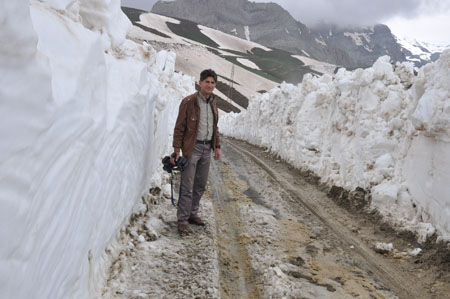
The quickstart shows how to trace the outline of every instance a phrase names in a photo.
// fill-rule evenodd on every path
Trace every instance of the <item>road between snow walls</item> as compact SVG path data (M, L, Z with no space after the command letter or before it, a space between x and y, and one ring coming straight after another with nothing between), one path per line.
M208 226L204 229L195 229L193 236L183 239L177 236L175 213L167 198L167 188L158 189L165 182L159 159L170 151L171 131L180 98L194 91L194 79L174 72L175 54L165 51L156 52L147 44L137 44L125 38L130 23L120 10L120 1L49 0L45 1L7 1L2 5L0 38L9 42L0 44L0 239L0 298L182 298L196 296L203 298L281 298L285 296L311 298L338 297L411 298L413 293L421 298L444 298L449 292L447 275L419 264L415 269L409 262L419 251L405 243L401 251L395 252L388 242L377 244L377 251L408 265L398 269L398 263L373 254L366 242L376 240L369 233L355 237L362 222L342 216L337 223L324 216L336 217L341 211L323 200L319 208L304 198L322 199L322 193L300 180L290 181L282 175L286 170L267 166L274 157L257 164L261 151L231 142L224 149L224 160L213 165L210 186L201 207ZM283 85L252 102L246 115L226 117L220 126L225 133L267 147L298 168L305 166L331 184L350 190L359 187L372 193L372 205L402 224L411 226L425 238L437 230L445 240L449 232L449 204L441 197L448 193L448 140L448 51L438 63L423 68L416 80L409 65L393 67L383 57L370 70L340 71L333 80L329 75L318 79L308 78L298 87ZM306 185L307 192L294 184Z
M161 185L160 159L170 151L171 131L180 99L194 90L194 79L174 72L175 54L165 51L156 52L146 44L137 44L125 38L130 23L120 9L120 1L49 1L3 1L0 12L1 23L0 68L0 237L0 298L88 298L97 293L111 262L108 254L114 251L114 239L145 192L152 186Z

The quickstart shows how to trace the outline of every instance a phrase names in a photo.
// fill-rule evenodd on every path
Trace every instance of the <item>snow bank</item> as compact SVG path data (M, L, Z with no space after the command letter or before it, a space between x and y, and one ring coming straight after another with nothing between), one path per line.
M302 84L296 86L285 84L253 99L245 113L228 115L221 118L220 127L223 133L269 149L298 168L313 171L327 184L341 186L350 191L358 187L372 191L372 205L395 224L418 232L421 240L434 233L435 227L444 239L450 240L450 185L446 183L450 180L450 87L450 50L442 55L440 60L421 69L417 79L413 73L413 65L409 63L390 65L388 57L382 57L371 68L350 72L342 69L334 76L324 75L318 79L306 74Z
M157 53L147 45L138 45L124 38L129 25L120 11L120 1L32 1L31 5L25 1L8 1L2 4L0 38L9 42L0 44L0 239L0 298L88 298L94 296L108 266L105 250L146 190L161 181L160 157L170 151L170 134L179 100L193 89L193 78L174 73L175 54L164 51Z

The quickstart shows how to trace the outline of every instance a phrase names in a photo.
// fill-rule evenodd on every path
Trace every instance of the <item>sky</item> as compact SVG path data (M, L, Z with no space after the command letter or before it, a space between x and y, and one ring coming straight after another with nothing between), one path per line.
M370 25L381 23L388 25L393 33L397 36L402 38L406 37L410 38L414 38L420 41L441 45L450 45L450 0L330 0L255 0L255 2L274 2L279 4L284 8L289 11L294 18L307 25L312 26L316 23L324 20L340 25L354 25L361 26ZM150 11L152 6L158 0L122 0L122 5L138 8Z

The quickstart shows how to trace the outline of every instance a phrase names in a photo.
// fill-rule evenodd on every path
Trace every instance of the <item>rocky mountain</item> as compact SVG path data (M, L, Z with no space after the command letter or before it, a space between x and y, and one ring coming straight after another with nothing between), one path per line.
M444 46L439 46L423 42L418 41L414 39L404 39L396 38L398 44L400 44L402 48L402 51L405 55L407 60L414 62L418 66L424 65L424 64L438 60L441 54L445 49L449 49L450 45Z
M353 68L358 66L348 53L338 48L328 45L317 39L316 35L305 25L297 21L284 9L280 5L273 3L256 3L245 0L178 0L176 1L159 1L152 7L152 12L167 16L189 20L224 32L233 34L241 38L257 42L266 46L284 50L334 64Z
M296 20L284 9L280 5L273 3L257 3L246 0L178 0L174 1L159 1L152 7L152 12L162 15L185 19L228 33L233 34L241 38L254 41L269 47L281 49L286 51L352 69L359 67L367 67L372 65L379 56L389 55L393 61L412 61L418 66L437 59L440 52L421 43L416 43L407 42L397 39L386 25L378 25L362 28L343 28L328 24L321 24L313 28L309 28L304 24Z
M277 48L323 61L349 68L364 67L372 65L379 56L390 55L395 61L404 61L406 57L387 26L380 25L369 28L356 30L340 29L336 26L326 25L311 29L295 19L284 9L280 5L273 3L256 3L245 0L177 0L175 1L159 1L152 7L152 12L163 15L186 19L220 30L227 33L232 33L239 37L257 42L270 47Z
M363 28L344 28L333 25L325 24L321 24L314 28L313 31L318 41L322 42L330 47L338 48L346 52L352 59L354 63L359 67L366 67L372 65L380 56L389 55L393 61L405 61L406 58L401 46L397 42L396 38L391 32L388 26L382 24Z

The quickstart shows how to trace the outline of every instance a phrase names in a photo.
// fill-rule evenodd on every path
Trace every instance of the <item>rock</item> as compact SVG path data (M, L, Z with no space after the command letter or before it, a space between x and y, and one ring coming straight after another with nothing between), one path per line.
M375 252L382 254L387 254L391 252L394 248L393 244L391 243L385 243L377 242L374 247Z
M300 267L304 265L305 263L305 261L300 257L297 257L289 259L289 263L293 265L299 266Z

